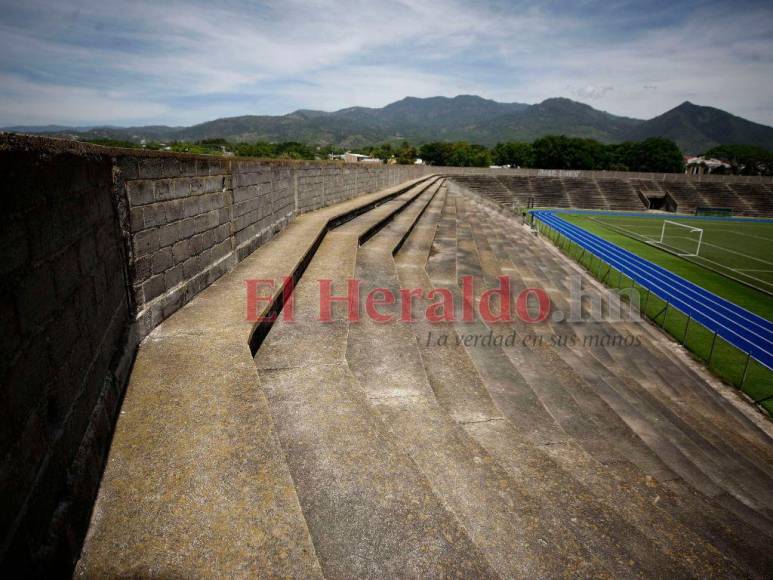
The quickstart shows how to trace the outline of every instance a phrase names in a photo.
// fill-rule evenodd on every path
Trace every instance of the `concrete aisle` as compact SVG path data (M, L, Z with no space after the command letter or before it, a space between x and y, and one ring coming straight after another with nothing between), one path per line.
M404 452L362 400L359 384L349 368L345 357L349 327L346 308L334 307L332 323L319 323L319 279L331 280L336 293L344 292L346 280L353 277L359 239L390 214L397 211L425 189L423 185L327 234L294 292L295 322L277 321L254 358L261 380L323 572L329 578L402 576L423 577L468 576L496 576L453 514L448 511L408 454Z
M546 510L544 504L528 494L528 487L523 480L515 480L438 405L431 388L409 323L399 322L401 303L379 309L397 320L390 323L379 323L366 318L350 328L347 358L370 405L427 477L441 500L456 514L475 543L487 557L497 571L505 577L521 576L538 577L572 574L595 577L618 571L608 567L570 534L566 534L562 523ZM357 276L367 281L367 288L386 288L396 293L400 286L392 254L420 213L417 208L381 232L361 248L357 260ZM421 319L426 303L417 298L415 316ZM450 376L449 384L460 384L462 376Z

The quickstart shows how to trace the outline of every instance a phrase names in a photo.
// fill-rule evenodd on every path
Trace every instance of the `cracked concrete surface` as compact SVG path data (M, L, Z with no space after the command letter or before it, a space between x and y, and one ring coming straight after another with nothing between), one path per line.
M360 278L363 296L373 288L449 289L459 306L461 275L474 278L476 298L502 274L510 277L514 290L543 286L557 305L567 309L567 276L580 273L574 264L514 221L487 207L452 182L430 178L393 197L383 191L368 198L385 202L324 233L327 221L366 206L363 198L306 215L156 329L141 347L78 574L85 575L185 576L468 577L769 577L773 571L773 484L773 448L767 427L754 422L719 393L704 372L669 353L669 344L647 323L545 323L429 322L424 316L427 298L415 298L414 322L348 321L344 304L334 305L332 323L319 322L319 279L332 279L335 294L343 293L348 278ZM244 320L243 280L248 276L278 279L296 269L316 238L324 235L294 291L295 321L276 321L251 361L247 341L252 325ZM538 346L518 341L511 345L433 344L426 336L501 333L581 336L591 325L595 333L631 332L642 338L640 349ZM378 307L382 313L399 315L398 303ZM606 292L588 280L589 292Z

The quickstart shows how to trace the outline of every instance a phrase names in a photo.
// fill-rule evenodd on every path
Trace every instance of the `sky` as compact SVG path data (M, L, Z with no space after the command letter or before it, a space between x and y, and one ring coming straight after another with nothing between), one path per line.
M52 124L75 125L189 125L220 117L253 114L284 114L300 108L334 110L351 106L379 107L407 96L474 94L504 102L536 103L551 97L568 97L618 115L649 119L687 100L697 104L718 107L757 122L773 126L773 1L611 1L541 2L449 0L378 1L320 0L217 1L139 0L0 0L0 126Z

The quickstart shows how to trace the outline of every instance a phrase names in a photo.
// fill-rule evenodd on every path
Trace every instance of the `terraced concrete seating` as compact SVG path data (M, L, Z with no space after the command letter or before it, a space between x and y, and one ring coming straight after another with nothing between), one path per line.
M727 184L718 182L700 182L696 187L699 191L702 197L713 207L727 207L734 208L735 213L747 215L753 212L753 208L749 206L745 199L736 195L732 189Z
M598 187L596 180L573 178L563 179L565 189L571 205L575 206L581 201L587 208L594 209L609 209L609 203L602 189Z
M583 322L491 322L476 315L469 321L427 319L432 292L448 292L458 312L462 312L461 278L472 279L475 302L504 275L515 290L545 288L556 307L568 312L572 301L569 276L583 276L578 268L501 208L506 197L472 195L473 184L432 178L305 215L162 325L142 344L79 570L82 575L388 577L770 577L773 567L773 449L770 426L724 393L656 328L635 320L614 324L582 302ZM244 278L279 279L296 271L291 321L281 317L247 341L253 326L244 320ZM346 302L334 303L330 322L320 322L320 280L328 280L336 297L344 295L352 279L360 281L359 296L410 289L411 322L402 321L404 302L380 301L374 315L353 320ZM622 333L639 337L636 349L603 344L583 348L583 336L613 337ZM600 298L607 292L585 277L585 296ZM555 336L575 337L574 343L551 340ZM516 337L512 342L494 341L493 336Z
M748 215L753 216L773 216L773 189L769 186L761 184L734 184L730 183L728 186L738 198L743 200L745 204L749 208Z
M693 213L697 207L731 207L737 215L754 216L773 216L773 192L769 185L752 183L728 183L708 181L656 181L651 179L603 177L588 178L494 175L454 175L453 180L463 185L476 194L492 199L503 207L512 207L513 202L524 207L532 197L536 207L548 207L640 211L646 207L639 195L662 197L668 193L676 202L680 213Z
M604 179L514 176L504 175L496 176L460 175L452 178L476 193L487 197L506 207L511 207L514 201L521 206L526 206L531 197L537 207L577 207L591 209L642 209L642 203L629 181L617 179Z
M608 204L608 209L615 210L622 210L641 209L636 204L636 199L638 198L637 189L629 180L613 179L604 179L598 178L596 181L600 190L604 193ZM641 188L639 185L638 189L644 192L649 192L654 190ZM661 191L656 193L662 195Z
M274 299L281 295L284 278L300 270L330 226L396 196L414 183L408 183L301 216L273 242L262 247L158 327L141 343L124 401L86 542L75 574L90 577L131 576L245 576L264 575L321 576L321 572L295 490L252 359L249 343L255 325L246 318L245 279L275 280Z
M708 205L703 199L699 199L697 191L692 183L682 182L670 182L663 186L677 203L679 213L693 213L698 205Z
M645 473L655 474L670 487L683 492L692 487L711 498L712 516L731 522L743 542L754 541L756 530L770 535L771 443L769 432L762 432L746 418L739 423L734 408L708 385L706 378L687 365L675 363L668 341L646 324L605 326L581 324L571 330L614 333L644 331L649 335L642 350L598 349L590 351L580 348L533 349L519 358L510 350L511 357L519 363L518 369L530 380L554 418L574 418L564 426L580 443L590 433L613 429L605 439L617 441L624 452L608 466L614 471L624 462L632 461ZM472 221L470 231L475 235L481 264L492 266L491 252L505 259L499 273L507 272L513 280L523 279L523 286L547 286L559 301L568 294L565 278L575 267L561 257L536 250L530 235L521 234L510 219L478 210L479 218ZM610 446L592 438L582 445L602 462L609 462ZM560 376L572 398L557 398L557 393L546 389L554 375ZM544 331L547 336L566 335L569 329L564 325L552 325ZM598 420L595 429L579 427L581 416ZM711 539L729 550L727 537ZM697 530L705 537L707 530L705 518ZM746 550L735 545L734 549L743 561ZM491 223L499 221L500 234L491 230ZM746 524L758 527L754 532L744 531ZM543 358L544 367L531 358ZM658 341L648 342L653 335ZM742 475L744 468L752 471Z

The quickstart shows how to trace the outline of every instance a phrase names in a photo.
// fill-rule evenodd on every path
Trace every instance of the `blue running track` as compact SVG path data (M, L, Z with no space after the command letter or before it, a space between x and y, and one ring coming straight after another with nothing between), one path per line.
M663 219L667 217L674 220L685 220L716 221L747 224L750 223L763 223L770 224L773 220L770 218L753 218L729 216L710 216L679 214L650 213L623 211L591 210L576 209L562 209L548 210L556 214L577 214L597 216L627 217L657 219Z
M614 267L633 280L690 317L769 368L773 370L773 323L655 264L564 220L551 210L534 210L534 217Z

